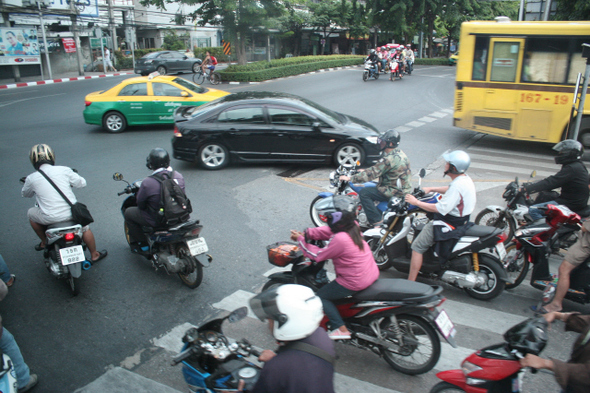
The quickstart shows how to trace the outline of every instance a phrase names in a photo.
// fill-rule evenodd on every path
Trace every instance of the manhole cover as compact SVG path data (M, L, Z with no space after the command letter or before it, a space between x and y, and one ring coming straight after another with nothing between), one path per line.
M277 174L281 177L292 178L297 177L305 173L310 171L310 169L306 169L296 168L295 167L286 170Z

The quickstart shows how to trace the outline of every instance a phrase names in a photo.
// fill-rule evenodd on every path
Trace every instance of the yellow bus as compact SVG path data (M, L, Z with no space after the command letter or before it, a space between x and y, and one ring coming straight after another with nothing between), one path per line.
M582 58L582 43L590 43L590 22L513 22L501 16L497 21L480 21L464 22L461 27L459 59L457 63L454 111L454 125L466 129L513 139L555 143L566 138L578 73L584 74L587 59ZM578 139L586 146L590 146L590 93L585 102L584 115ZM573 132L575 120L571 126Z

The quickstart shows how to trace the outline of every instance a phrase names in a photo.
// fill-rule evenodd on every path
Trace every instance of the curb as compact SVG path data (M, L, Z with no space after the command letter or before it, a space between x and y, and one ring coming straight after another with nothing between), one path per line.
M289 76L270 79L264 81L250 82L231 82L233 81L223 82L223 81L219 84L240 85L255 85L270 82L293 78L302 76L306 75L317 74L332 71L336 71L344 69L355 68L360 67L364 65L350 65L352 66L333 67L305 73L294 75Z
M59 78L50 80L46 80L33 82L21 82L13 84L0 85L0 89L8 89L21 87L25 87L65 82L82 80L100 78L110 77L124 75L134 75L134 72L118 72L120 73L107 74L87 76L74 77L68 78Z

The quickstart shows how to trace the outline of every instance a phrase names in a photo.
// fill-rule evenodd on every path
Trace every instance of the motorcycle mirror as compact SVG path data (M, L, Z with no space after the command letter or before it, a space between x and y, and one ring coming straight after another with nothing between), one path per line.
M425 177L426 173L426 172L425 168L421 168L420 172L419 173L420 178L421 178Z
M113 174L113 180L118 181L123 181L123 175L120 173L117 172Z
M530 176L532 178L536 177L536 170L533 170Z
M248 308L244 306L233 311L232 311L228 317L228 322L233 323L243 319L247 316L248 312Z

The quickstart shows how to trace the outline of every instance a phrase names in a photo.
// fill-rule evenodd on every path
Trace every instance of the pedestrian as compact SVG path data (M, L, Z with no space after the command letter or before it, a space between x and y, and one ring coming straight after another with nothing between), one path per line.
M118 72L117 71L113 65L112 60L111 53L109 49L105 46L104 47L104 51L106 66L105 72L109 72L108 71L110 67L114 72Z
M7 287L11 287L14 283L17 277L13 274L11 274L7 265L1 254L0 255L0 279L5 283Z
M38 382L38 376L35 374L31 374L28 366L25 362L19 347L15 340L13 335L5 328L2 325L2 320L0 316L0 348L1 352L9 356L13 365L16 376L18 389L18 393L23 393L32 389ZM0 301L3 300L8 292L8 289L4 282L0 280Z

